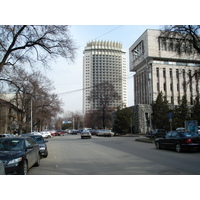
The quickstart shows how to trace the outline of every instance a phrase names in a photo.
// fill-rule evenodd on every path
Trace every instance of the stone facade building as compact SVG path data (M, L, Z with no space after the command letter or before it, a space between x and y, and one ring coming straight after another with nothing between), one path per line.
M0 98L0 134L7 133L12 134L10 133L15 133L13 132L20 127L18 127L17 118L17 114L19 111L19 109L13 104L6 100Z
M142 128L146 132L147 128L141 127L144 125L147 118L150 119L151 117L151 113L150 109L145 109L145 104L150 105L154 101L155 101L159 93L162 92L164 96L166 96L168 102L172 105L180 105L182 97L186 94L187 100L189 105L193 105L195 99L199 94L200 90L199 77L193 76L199 70L200 64L200 59L192 47L187 45L183 43L181 44L177 41L181 38L167 38L160 35L160 30L146 30L129 49L129 53L130 71L135 72L134 79L134 103L137 107L139 106L143 111L143 115L140 111L138 114L140 119L145 122L143 123L138 122L137 126L139 126L138 130L142 133L143 132ZM177 53L181 51L181 55Z

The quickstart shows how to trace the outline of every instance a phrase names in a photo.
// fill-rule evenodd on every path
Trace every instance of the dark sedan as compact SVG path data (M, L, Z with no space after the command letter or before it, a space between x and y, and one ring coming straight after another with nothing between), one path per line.
M167 132L165 129L156 129L151 132L146 134L146 137L152 138L156 138L165 136Z
M0 138L0 160L2 160L4 164L6 174L11 174L18 173L16 174L26 175L28 171L28 169L32 167L34 165L39 166L40 162L39 146L32 138L28 137L16 137L11 137L7 138Z
M32 138L38 143L40 151L40 156L46 158L48 155L48 151L46 143L48 142L48 140L44 140L44 138L40 135L27 134L24 134L20 136L23 137L30 137Z
M165 148L168 149L173 149L177 151L178 152L180 152L184 150L200 150L200 135L194 132L186 132L174 131L170 131L165 136L161 138L157 138L155 141L155 145L157 149Z

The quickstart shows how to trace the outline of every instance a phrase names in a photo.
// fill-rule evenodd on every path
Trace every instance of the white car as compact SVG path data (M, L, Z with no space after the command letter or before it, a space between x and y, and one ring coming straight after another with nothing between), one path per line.
M41 131L43 132L40 132L43 138L51 138L52 136L50 132L46 131Z
M37 135L41 135L41 133L39 132L32 132L29 134Z
M104 135L104 136L113 137L114 136L114 132L113 132L110 130L105 130Z
M106 130L98 130L96 134L98 136L104 136L104 131Z
M85 138L89 138L90 139L92 135L91 134L89 131L85 130L84 129L81 133L81 139Z
M95 135L100 136L107 136L111 137L115 135L114 134L111 130L101 130L97 131L97 134Z

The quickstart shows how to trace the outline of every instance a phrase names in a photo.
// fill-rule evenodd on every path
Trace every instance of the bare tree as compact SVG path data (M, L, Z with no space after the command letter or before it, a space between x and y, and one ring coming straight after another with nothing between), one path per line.
M192 48L196 50L196 52L195 53L200 54L200 25L171 25L169 26L165 26L163 31L161 31L161 36L163 36L167 38L176 38L177 51L180 55L183 52L190 53L194 53L194 51L193 52Z
M187 56L193 57L193 62L195 62L199 64L200 48L200 25L170 25L168 26L164 26L164 27L159 37L162 38L162 36L165 43L168 39L169 44L169 48L177 52L177 54L181 56L183 53ZM193 83L194 78L198 81L199 81L200 75L200 68L196 70L193 74L187 73L183 70L182 72L184 76L184 72L188 77L188 82L183 81L183 86L186 90L187 85L191 84L190 85L191 88Z
M111 113L119 106L121 105L118 105L123 103L121 102L120 101L121 97L120 96L116 91L113 85L109 82L106 81L99 84L95 85L91 92L89 97L88 98L89 101L99 106L94 110L98 110L98 118L96 115L95 117L97 120L100 116L102 120L102 127L105 128L106 126L106 122L109 126L110 125L111 117ZM113 102L120 103L114 107L113 106ZM95 113L97 112L93 112L91 113Z
M26 131L24 132L30 131L30 126L31 118L32 116L32 124L35 128L40 130L46 125L50 123L52 117L56 116L58 112L61 112L61 103L57 95L51 94L52 86L51 81L44 76L39 72L35 72L29 73L25 72L23 68L18 68L12 73L7 72L2 74L0 81L3 79L4 85L7 81L9 89L9 92L16 94L15 98L11 101L23 112L18 112L18 121L20 129Z
M16 66L17 63L28 63L33 67L36 61L40 61L43 65L48 66L49 59L54 58L60 56L69 60L73 61L75 56L75 52L76 48L74 43L69 34L69 26L47 25L37 25L39 26L33 25L0 25L0 73L5 66Z

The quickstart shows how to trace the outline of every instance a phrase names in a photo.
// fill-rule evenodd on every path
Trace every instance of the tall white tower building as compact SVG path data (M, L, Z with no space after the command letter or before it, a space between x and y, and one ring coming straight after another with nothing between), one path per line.
M88 100L91 91L95 85L105 82L111 83L114 87L116 92L121 96L120 100L114 102L110 107L118 108L116 107L123 104L127 106L127 96L126 73L126 52L122 48L122 44L117 42L103 41L94 41L88 43L84 50L83 65L83 85L84 89L83 94L83 113L86 114L90 110L97 110L100 105L94 103Z

